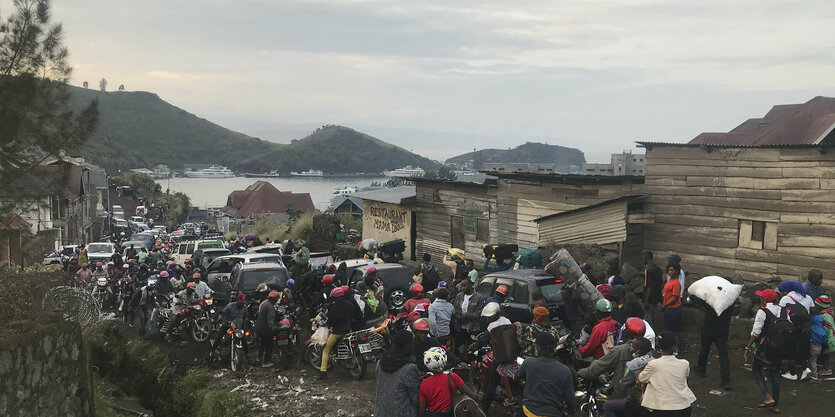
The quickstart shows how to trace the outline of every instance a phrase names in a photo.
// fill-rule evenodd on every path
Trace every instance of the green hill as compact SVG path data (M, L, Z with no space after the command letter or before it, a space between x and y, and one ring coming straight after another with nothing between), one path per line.
M278 170L282 172L318 169L328 173L373 173L400 168L408 165L419 166L427 171L438 170L439 164L394 145L389 144L378 139L346 127L338 126L326 126L303 138L274 151L252 157L236 165L236 170L260 172L261 171Z
M214 163L231 166L254 155L262 154L279 149L281 145L254 138L222 127L170 104L155 94L146 92L102 92L97 90L69 87L71 108L79 109L96 98L99 102L99 124L96 132L83 146L80 153L91 162L102 166L112 174L119 170L142 167L151 168L158 164L165 164L174 169L182 168L183 164L207 164Z
M584 153L578 149L532 142L527 142L515 148L506 150L498 149L484 149L464 154L448 159L445 163L465 163L472 160L475 169L481 169L484 163L532 163L555 164L558 171L568 171L571 165L581 166L585 161Z

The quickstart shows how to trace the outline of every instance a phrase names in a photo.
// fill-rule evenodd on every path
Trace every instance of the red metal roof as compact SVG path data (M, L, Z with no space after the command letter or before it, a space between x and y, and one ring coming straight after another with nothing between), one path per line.
M220 210L234 217L243 218L262 213L285 213L288 203L294 203L296 207L301 210L314 210L314 205L309 193L300 193L284 192L280 191L267 181L257 181L244 190L236 190L229 194L227 201L227 205Z

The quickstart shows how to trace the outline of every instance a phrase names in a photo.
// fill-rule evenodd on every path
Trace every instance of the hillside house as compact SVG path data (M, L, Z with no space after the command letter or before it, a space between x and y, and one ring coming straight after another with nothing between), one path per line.
M236 190L229 194L226 205L219 210L230 217L242 219L264 214L285 214L289 208L294 207L298 210L307 211L314 210L315 208L309 193L296 193L280 191L267 181L257 181L243 190Z
M339 195L333 198L330 206L334 208L334 214L341 215L350 215L358 218L362 217L363 209L363 199L352 194L350 195Z

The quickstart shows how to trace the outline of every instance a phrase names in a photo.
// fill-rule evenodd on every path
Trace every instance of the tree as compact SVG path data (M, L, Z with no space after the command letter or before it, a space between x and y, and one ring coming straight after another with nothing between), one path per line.
M125 89L124 85L123 84L119 86L118 91L124 91Z
M102 78L99 83L99 87L101 91L105 92L106 90L107 84L107 80L104 78Z
M289 220L292 222L301 216L304 212L303 210L299 209L297 205L293 202L288 202L285 207L285 213L289 216Z
M35 196L35 189L22 194L23 179L37 172L37 167L49 158L61 158L67 153L76 150L95 128L98 118L97 102L93 101L76 114L68 108L67 83L71 74L71 68L67 62L68 50L63 44L62 25L51 23L48 0L14 0L15 10L5 21L0 20L0 110L0 197L0 229L4 228L19 214L33 209L45 195Z
M86 81L84 81L82 85L83 85L83 88L87 89L89 87L89 83Z

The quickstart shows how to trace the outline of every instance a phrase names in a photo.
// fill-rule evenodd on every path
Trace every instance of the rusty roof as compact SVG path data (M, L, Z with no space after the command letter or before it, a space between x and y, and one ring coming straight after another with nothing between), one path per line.
M249 217L255 214L270 213L284 213L289 203L295 204L298 209L307 211L315 208L309 193L296 193L280 191L267 181L257 181L244 190L236 190L229 194L226 205L220 210L234 217L241 218Z

